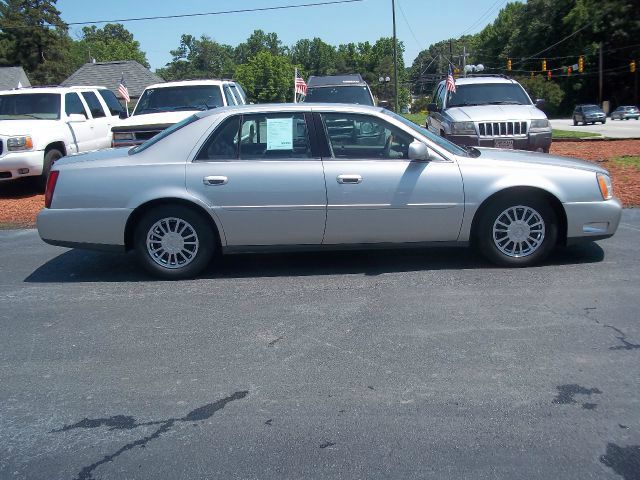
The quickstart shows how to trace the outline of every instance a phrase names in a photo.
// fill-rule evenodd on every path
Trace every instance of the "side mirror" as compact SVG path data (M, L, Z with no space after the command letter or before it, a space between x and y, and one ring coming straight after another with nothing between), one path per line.
M82 114L72 114L68 115L68 122L71 123L78 123L87 121L87 118Z
M119 118L121 119L125 119L129 117L128 113L125 111L121 111L119 114Z
M409 160L422 161L426 161L430 160L430 152L428 147L423 143L419 141L415 140L409 145L408 156Z
M539 98L535 100L535 106L538 107L539 107L545 104L545 100L541 98Z
M430 103L428 104L427 105L427 109L430 113L432 112L436 112L440 111L440 110L435 103Z

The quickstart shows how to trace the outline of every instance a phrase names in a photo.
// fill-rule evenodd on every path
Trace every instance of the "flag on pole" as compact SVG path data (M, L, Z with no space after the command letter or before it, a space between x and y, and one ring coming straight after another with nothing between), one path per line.
M125 82L124 73L122 73L121 79L119 84L118 87L118 93L120 94L121 98L125 100L126 103L130 102L130 98L128 90Z
M305 96L307 92L307 85L303 79L303 78L299 77L299 76L296 68L295 89L295 94L301 94L299 95Z
M446 90L450 92L456 93L456 89L455 80L453 76L453 73L451 65L449 65L448 74L446 80Z

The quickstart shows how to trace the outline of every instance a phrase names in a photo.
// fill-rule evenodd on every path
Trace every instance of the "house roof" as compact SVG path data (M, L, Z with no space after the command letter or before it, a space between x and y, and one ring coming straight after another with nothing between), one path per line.
M83 86L98 85L105 86L116 94L118 86L123 75L129 92L130 97L139 97L147 86L156 83L162 83L165 81L137 62L132 60L126 61L100 62L85 64L69 77L60 84L63 86L81 85Z
M9 90L18 87L19 82L22 87L27 87L32 86L26 74L21 66L15 67L0 67L0 90Z

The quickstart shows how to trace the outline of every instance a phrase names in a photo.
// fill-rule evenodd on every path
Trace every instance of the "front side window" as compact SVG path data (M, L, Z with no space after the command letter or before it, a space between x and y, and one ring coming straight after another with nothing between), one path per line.
M435 103L436 101L436 106L438 109L442 109L443 107L445 95L444 94L445 91L444 86L441 85L439 88L437 93Z
M79 97L77 93L66 93L65 96L65 112L67 115L78 114L83 115L86 119L88 116L86 110Z
M44 120L59 119L61 110L61 95L53 93L31 93L27 94L12 94L0 95L0 120L42 119Z
M96 95L92 92L82 92L82 95L86 102L89 107L91 114L94 118L98 118L105 117L106 115Z
M322 114L326 133L330 143L334 158L367 159L408 159L408 146L415 140L411 135L391 125L376 117L356 114L328 113Z
M195 161L209 161L234 160L238 158L239 132L239 126L240 116L233 116L223 121L206 141L196 157Z
M263 159L312 158L306 122L303 113L284 113L282 114L256 114L243 116L240 132L240 159L252 160Z

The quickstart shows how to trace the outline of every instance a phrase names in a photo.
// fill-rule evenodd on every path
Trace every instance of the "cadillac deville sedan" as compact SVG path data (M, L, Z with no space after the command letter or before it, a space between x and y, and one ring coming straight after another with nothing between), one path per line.
M55 163L48 180L44 207L36 222L43 241L59 246L126 251L134 250L142 265L154 275L169 279L193 277L206 268L214 254L279 250L362 248L408 245L473 245L492 262L504 266L530 266L543 260L557 246L610 237L616 232L621 216L621 203L613 196L609 173L599 166L579 160L523 151L460 147L383 108L352 105L302 103L228 107L197 113L132 149L112 149L67 157Z

